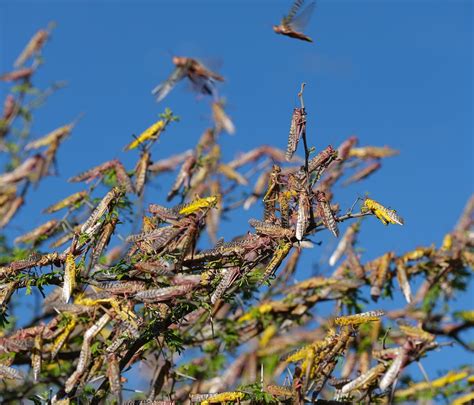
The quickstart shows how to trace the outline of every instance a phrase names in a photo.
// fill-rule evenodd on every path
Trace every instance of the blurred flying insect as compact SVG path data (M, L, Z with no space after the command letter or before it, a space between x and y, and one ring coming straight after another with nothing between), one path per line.
M220 75L210 70L204 65L195 59L186 57L181 57L175 56L172 60L176 67L173 72L166 81L160 84L152 90L152 94L156 97L156 101L158 102L162 101L175 86L178 82L187 77L191 82L197 91L202 94L214 96L216 92L215 87L215 81L223 82L224 78Z
M301 7L303 6L305 0L295 0L291 9L289 13L282 20L280 24L273 26L273 30L278 34L287 36L309 42L313 42L311 38L303 33L302 31L309 21L315 6L315 2L313 2L309 5L297 15L296 15Z

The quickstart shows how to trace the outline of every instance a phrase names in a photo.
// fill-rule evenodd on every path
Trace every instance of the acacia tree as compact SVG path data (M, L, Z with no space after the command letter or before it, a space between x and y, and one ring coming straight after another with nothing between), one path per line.
M315 151L306 132L306 111L301 86L300 105L293 112L286 151L265 145L226 161L221 158L220 135L235 130L220 101L213 103L214 126L205 131L195 148L174 156L163 157L153 148L158 138L173 130L179 118L166 108L158 120L124 148L137 156L136 166L128 171L119 160L109 160L68 180L79 184L78 191L45 209L45 223L11 242L8 225L28 198L29 186L54 173L55 157L61 144L74 129L74 121L32 141L30 134L32 113L59 84L42 91L33 86L34 71L42 64L41 52L51 29L38 31L20 56L13 71L0 77L13 86L5 101L0 128L1 152L7 166L0 176L0 225L3 229L0 262L0 298L3 335L0 339L0 381L2 404L29 399L39 403L121 403L123 388L133 391L127 398L165 403L300 403L401 402L420 399L458 398L452 403L466 403L473 398L471 368L461 367L436 380L415 382L406 368L416 362L426 374L419 359L446 345L460 345L470 353L472 348L459 334L474 325L473 310L453 312L449 306L455 295L467 288L473 263L472 222L474 199L470 199L459 221L440 246L419 247L403 254L389 252L370 262L362 261L357 238L366 220L377 220L388 226L404 225L400 215L371 198L362 199L346 210L338 205L332 189L337 182L357 183L379 169L381 160L398 153L389 147L358 146L358 139L352 136L336 148ZM337 268L328 276L309 277L298 265L301 255L319 255L311 236L327 230L340 240L328 263ZM249 218L250 231L229 241L218 240L220 219L256 204L262 207L260 218ZM25 327L17 327L14 316L23 296L37 290L42 294L42 312ZM142 215L136 215L156 178L176 170L176 179L167 196L155 196ZM368 302L390 301L395 290L400 288L406 302L394 311L363 311ZM135 391L137 366L144 365L149 385L147 392ZM215 245L198 249L202 235L206 232ZM323 303L332 305L323 318L317 311ZM281 144L286 143L287 128L281 128ZM350 223L340 236L339 229L344 222Z

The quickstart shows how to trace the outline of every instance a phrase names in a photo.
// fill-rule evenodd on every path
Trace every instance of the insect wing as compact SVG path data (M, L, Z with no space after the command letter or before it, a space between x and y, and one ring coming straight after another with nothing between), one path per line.
M299 15L293 18L291 22L289 24L295 31L302 32L307 26L310 20L315 8L316 2L312 2L312 3L308 5L305 9L303 9Z
M152 94L155 96L157 103L163 100L176 85L177 83L185 77L186 73L186 69L183 67L177 67L173 72L168 79L164 82L160 84L152 90Z

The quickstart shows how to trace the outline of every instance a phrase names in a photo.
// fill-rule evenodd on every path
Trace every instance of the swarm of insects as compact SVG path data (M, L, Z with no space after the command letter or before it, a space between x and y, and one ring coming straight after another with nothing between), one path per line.
M178 155L166 156L157 143L174 131L178 118L169 108L131 134L125 152L136 158L130 168L119 159L110 159L91 168L76 167L78 174L69 180L74 190L38 209L45 216L28 228L0 242L0 351L1 402L10 403L29 400L58 404L145 401L158 404L281 403L384 403L449 398L460 404L472 400L473 369L467 365L440 376L423 368L424 358L453 345L472 351L463 333L474 326L472 310L451 311L449 304L466 288L472 275L474 197L470 200L456 226L437 245L421 246L403 253L394 248L369 260L363 242L366 217L374 216L386 225L405 223L398 213L367 196L358 212L342 201L337 187L345 177L353 188L369 176L378 176L382 160L397 153L388 147L357 146L358 139L352 135L340 144L319 149L310 146L314 136L306 121L309 112L304 104L302 84L298 106L288 112L289 131L285 127L276 146L263 145L226 159L220 140L223 132L233 133L235 128L218 98L211 107L212 126L204 131L196 144ZM8 227L10 221L30 199L29 189L50 173L61 145L76 131L73 122L35 140L25 134L24 147L7 149L8 171L0 174L0 227ZM202 94L215 95L215 82L224 79L194 59L176 56L173 76L154 90L158 100L162 100L179 80L188 78ZM0 140L12 140L11 131L23 120L24 99L12 95L5 100ZM39 56L49 34L42 30L33 37L18 60L16 73L31 59ZM297 1L279 29L283 34L310 40L297 30L298 12L303 2ZM246 230L231 238L221 228L236 214ZM25 316L17 302L31 294L36 301L31 315ZM6 77L28 84L33 71ZM322 266L314 275L306 264L317 257ZM172 176L168 191L154 186L166 184L164 176ZM147 380L138 390L136 380ZM31 88L23 97L38 93ZM418 366L423 379L412 371Z

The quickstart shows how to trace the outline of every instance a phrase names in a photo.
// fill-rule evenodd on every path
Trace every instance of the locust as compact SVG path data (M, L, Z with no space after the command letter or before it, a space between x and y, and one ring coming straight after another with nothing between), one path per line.
M373 213L384 225L393 224L404 225L404 220L399 216L395 210L389 209L380 204L374 200L366 198L363 205L363 209L367 210Z
M235 281L238 277L240 273L239 267L233 267L227 269L219 284L218 284L211 297L211 303L214 304L223 296L226 291Z
M25 377L21 371L15 368L0 364L0 377L7 379L23 380L26 378Z
M165 207L157 204L150 204L148 210L149 212L159 218L159 220L173 224L177 222L180 217L180 216L176 209L172 208Z
M290 251L293 245L289 242L285 242L278 246L268 264L265 268L263 275L259 282L260 285L264 283L269 277L271 277L281 264L286 257Z
M36 140L29 143L24 147L26 151L39 148L45 146L50 146L55 144L59 144L63 139L70 135L70 134L77 123L78 119L69 124L63 126L56 129L44 136Z
M398 283L407 303L409 304L413 301L411 287L409 282L407 273L405 265L401 260L397 260L396 262L396 266L397 276Z
M369 385L374 383L385 371L387 367L385 364L378 364L369 370L345 385L341 389L341 394L346 394L350 392Z
M23 161L17 168L10 172L0 175L0 187L6 186L17 183L25 179L29 179L36 174L44 163L44 158L41 154L36 154Z
M166 123L164 120L160 119L145 130L130 143L123 149L126 151L132 150L148 141L156 141L165 128L166 127Z
M275 203L278 198L280 192L281 176L281 167L275 164L273 167L269 177L269 181L267 190L263 198L264 206L264 221L270 221L274 218L274 214L276 205Z
M271 237L291 239L294 235L294 230L281 227L281 226L277 225L267 222L261 221L254 219L250 219L249 222L250 225L255 228L256 232L259 234L266 235Z
M193 154L193 150L187 150L183 152L155 162L149 166L148 170L153 173L160 173L170 171L172 171L190 155Z
M231 135L235 134L235 127L232 121L225 112L223 106L224 108L224 101L215 101L212 105L212 110L215 127L217 132L221 132L223 130L227 132L227 133Z
M219 172L221 173L230 180L232 180L239 184L244 186L248 184L248 180L241 174L226 164L219 164L218 169Z
M2 214L2 218L0 220L0 228L2 228L6 226L11 220L17 212L19 209L24 203L24 198L21 196L17 196L19 197L14 198L7 206L5 210L1 210L0 213Z
M327 145L329 146L323 150L308 162L308 171L310 174L316 171L318 174L321 173L324 168L328 167L330 163L334 161L338 157L338 153L331 145Z
M14 67L18 68L25 64L25 62L33 56L39 54L42 48L50 36L50 32L54 24L50 24L47 29L42 29L36 32L19 55L14 64Z
M381 289L387 279L390 269L390 265L392 261L394 256L394 252L389 252L368 265L368 267L372 269L370 280L371 288L370 293L372 298L377 301L381 294Z
M381 379L379 385L380 390L384 391L393 384L404 367L408 360L408 351L405 345L398 349L398 353L397 355Z
M90 234L97 222L113 204L113 201L121 197L123 193L120 188L115 187L107 193L91 214L84 224L81 227L81 232L86 234Z
M191 214L199 210L211 208L215 206L220 198L219 194L214 196L206 197L202 198L198 198L190 202L180 206L175 207L175 211L178 211L178 214L186 216Z
M247 250L255 247L259 245L259 238L254 235L248 235L244 237L234 241L219 244L211 249L204 250L193 256L194 260L208 259L209 260L221 257L236 255L244 255ZM262 243L267 244L269 240L266 240Z
M41 225L29 232L16 238L15 239L15 243L35 243L39 240L43 238L52 234L57 228L58 224L58 220L51 220Z
M288 14L284 17L279 25L274 25L273 29L275 33L283 35L300 40L309 42L313 42L311 38L303 33L302 30L307 23L314 9L315 2L311 3L302 11L297 15L300 9L304 5L304 0L295 0Z
M311 214L310 209L311 211L311 206L308 194L304 191L302 191L299 196L298 211L297 221L296 226L296 239L301 242L306 232L306 230L310 222Z
M37 383L39 380L42 364L42 352L43 340L41 334L42 333L40 333L35 336L34 341L34 346L31 358L33 373L33 380Z
M357 222L348 227L346 231L340 240L335 250L329 259L329 265L333 267L336 263L353 243L360 226Z
M134 191L134 188L129 176L124 167L122 163L119 160L115 159L97 166L89 170L71 178L67 181L72 182L83 182L81 181L89 182L97 178L104 176L107 172L112 170L115 174L119 186L123 187L126 191L130 193Z
M8 122L14 115L17 108L17 104L13 95L9 94L5 99L3 106L3 110L2 115L3 122Z
M235 169L248 164L256 161L263 156L267 156L271 159L277 163L284 162L286 161L285 152L277 148L268 145L264 145L242 154L235 159L228 163L230 167ZM293 157L292 161L296 160Z
M142 154L136 166L135 171L135 183L134 187L137 195L142 196L144 188L147 178L147 172L151 162L150 158L151 156L149 152L145 150Z
M289 134L286 154L285 157L287 161L291 160L297 148L300 139L302 135L306 134L306 112L304 107L299 108L294 108L292 116Z
M338 157L342 163L350 156L350 152L358 142L358 138L355 136L351 136L343 142L337 149Z
M266 390L269 393L274 397L283 399L284 400L291 400L296 398L296 394L292 389L292 387L287 387L275 385L267 385Z
M134 298L139 301L144 302L160 302L167 301L173 298L182 296L186 294L193 289L193 285L187 284L189 285L179 285L175 286L152 289L148 290L140 291L134 294Z
M317 210L317 214L322 220L326 228L327 228L332 232L335 237L338 237L339 233L338 226L330 205L327 199L326 194L322 191L317 191L316 196L316 200L318 201Z
M118 222L118 217L114 216L105 224L100 236L94 246L92 250L90 265L92 268L99 261L100 257L104 251L109 242Z
M357 325L369 322L378 321L385 314L384 311L378 310L374 311L371 311L363 313L341 317L336 318L334 322L337 325L343 326L348 325Z
M344 185L348 185L355 182L365 179L375 172L381 168L381 163L377 161L370 164L363 168L348 179L344 184Z
M43 211L49 213L53 213L65 208L78 206L83 201L87 198L88 194L87 191L81 191L71 195L60 201L50 206Z
M75 315L71 315L69 320L66 326L61 332L55 339L50 349L51 357L54 359L61 349L67 340L69 336L76 327L77 323L77 318Z
M103 175L107 171L114 168L116 164L116 160L112 160L103 163L93 168L81 173L80 174L70 178L68 181L71 182L80 182L84 181L89 182L98 177Z
M176 85L180 81L185 78L188 78L198 92L207 95L215 95L215 81L223 82L224 78L220 75L210 70L202 63L195 59L187 57L175 56L172 61L176 68L165 82L161 83L152 90L152 93L155 97L157 102L162 101Z
M21 68L17 70L10 72L4 74L0 76L0 81L8 82L12 82L20 80L25 80L25 81L29 80L35 71L35 68L31 67L27 67L29 68Z
M193 154L188 156L187 156L182 165L174 183L169 193L168 192L167 200L169 201L178 193L180 189L183 185L187 188L189 188L191 182L191 178L193 174L194 168L196 164L196 158Z
M195 394L191 396L191 402L200 402L202 405L217 404L228 402L232 402L239 401L245 397L245 392L233 391L235 392L225 392L209 394Z
M77 272L75 260L73 255L70 252L66 257L65 265L64 270L64 279L63 292L62 296L65 303L68 303L71 295L75 287L76 283L76 278Z
M115 163L114 168L118 184L125 189L127 193L131 193L135 192L133 184L130 178L123 165L120 161L116 160Z
M267 172L263 172L258 178L254 186L252 193L248 196L244 202L243 207L246 211L247 210L258 200L258 198L262 196L265 188L265 186L268 182L269 178L269 173Z
M367 159L382 158L394 156L398 154L398 151L386 146L385 147L365 146L367 147L355 148L351 148L349 154L350 157L355 157L363 159Z
M85 332L78 363L77 364L76 369L67 380L65 384L65 392L68 393L72 391L76 386L79 379L83 374L90 361L91 355L91 345L92 341L95 337L100 331L111 319L108 314L105 314L100 317L95 324L94 324Z

